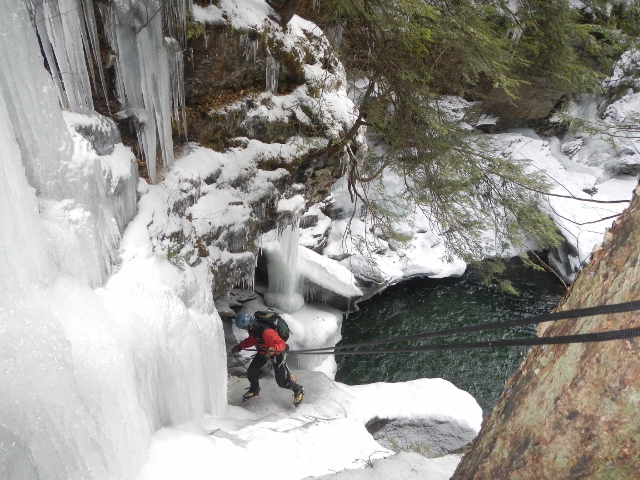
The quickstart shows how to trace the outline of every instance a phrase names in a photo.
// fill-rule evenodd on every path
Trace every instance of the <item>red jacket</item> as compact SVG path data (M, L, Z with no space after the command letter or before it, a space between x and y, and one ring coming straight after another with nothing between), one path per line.
M257 346L257 349L260 354L266 354L266 350L273 346L276 353L280 353L285 350L286 344L274 329L268 328L263 331L262 336L262 341L260 344L249 331L249 336L238 344L240 348L245 349L253 346Z

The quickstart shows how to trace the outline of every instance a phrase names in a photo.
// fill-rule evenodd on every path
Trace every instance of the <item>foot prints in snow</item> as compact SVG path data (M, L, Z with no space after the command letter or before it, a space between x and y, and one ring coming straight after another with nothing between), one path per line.
M159 430L154 436L150 450L150 459L137 480L211 479L219 476L246 474L248 464L251 469L263 467L265 473L275 468L274 475L283 480L292 480L334 473L340 470L366 468L367 478L416 478L416 470L425 478L450 478L460 458L457 454L431 459L414 453L401 453L394 459L394 453L374 440L364 425L372 418L402 418L449 423L465 427L472 437L479 430L482 418L481 408L469 394L440 379L424 379L395 384L374 384L352 387L333 382L321 372L295 371L298 381L305 386L306 395L301 407L293 408L291 392L277 387L273 379L262 379L261 396L244 403L240 400L247 384L247 379L229 377L228 408L222 417L205 417L198 421ZM360 478L356 472L345 471L340 478ZM381 464L375 460L392 457Z

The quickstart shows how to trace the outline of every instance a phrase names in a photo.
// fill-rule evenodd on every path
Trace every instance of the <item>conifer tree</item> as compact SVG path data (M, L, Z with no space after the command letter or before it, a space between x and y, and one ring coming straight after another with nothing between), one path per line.
M550 218L538 209L539 196L549 188L544 177L526 168L528 163L497 155L484 137L469 131L467 120L453 116L445 107L444 96L455 95L471 100L481 100L483 88L500 89L505 97L517 103L520 89L532 75L544 79L544 87L571 94L596 89L602 70L624 46L606 25L586 24L584 11L573 10L567 0L521 0L517 12L512 12L502 0L322 0L319 22L326 28L338 33L334 45L352 80L364 83L359 100L359 117L345 136L327 148L330 154L346 148L350 155L349 171L350 191L364 206L363 210L378 235L392 240L403 241L394 226L396 219L410 217L416 205L425 213L446 243L450 252L471 261L483 255L483 233L492 229L505 244L521 245L526 238L535 238L543 248L557 246L562 239ZM362 125L385 146L363 157L356 154L352 141ZM389 195L382 185L383 172L392 172L401 180L401 191ZM607 51L601 45L605 30L609 33ZM630 10L625 12L625 19L634 17Z

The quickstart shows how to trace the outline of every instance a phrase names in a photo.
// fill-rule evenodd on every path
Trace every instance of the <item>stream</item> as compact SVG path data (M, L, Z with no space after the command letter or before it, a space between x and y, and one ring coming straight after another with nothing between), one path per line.
M406 281L392 287L366 301L359 304L360 310L347 318L343 325L342 340L338 345L355 343L492 322L512 320L549 312L555 308L566 290L554 275L524 267L518 259L510 260L505 277L511 281L520 296L500 293L496 285L482 286L474 269L468 269L462 277L441 279L418 278ZM336 357L338 364L336 380L351 385L378 382L399 382L422 378L443 378L474 396L486 415L497 401L505 383L516 370L528 347L496 347L494 348L395 354L342 356ZM453 343L535 337L536 325L456 335L452 337L397 344L399 346ZM397 345L391 345L370 348L392 348Z

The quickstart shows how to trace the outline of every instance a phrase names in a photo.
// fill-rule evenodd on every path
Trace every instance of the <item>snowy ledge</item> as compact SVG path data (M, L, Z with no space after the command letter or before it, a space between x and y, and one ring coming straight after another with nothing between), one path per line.
M166 480L180 478L195 480L211 478L212 472L239 472L250 458L252 465L270 465L273 461L273 446L285 453L288 467L277 472L281 480L310 478L333 473L339 470L359 468L362 474L376 474L367 478L390 478L384 474L393 468L395 478L417 478L414 469L417 465L424 478L446 479L452 474L460 458L456 454L429 459L416 453L401 453L397 456L374 440L364 425L370 418L408 418L416 420L436 420L464 426L474 435L479 431L482 418L481 409L470 395L442 379L424 379L395 384L375 384L352 387L333 382L320 372L299 371L294 372L306 391L305 400L297 410L292 406L290 392L278 388L272 379L263 379L261 396L244 404L240 401L247 380L230 377L228 395L229 405L225 414L219 418L205 417L199 421L159 430L153 438L149 461L137 480ZM344 471L339 478L360 478L358 472ZM374 469L367 468L373 462Z

